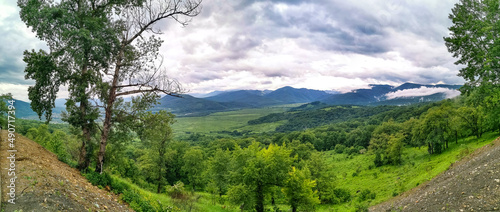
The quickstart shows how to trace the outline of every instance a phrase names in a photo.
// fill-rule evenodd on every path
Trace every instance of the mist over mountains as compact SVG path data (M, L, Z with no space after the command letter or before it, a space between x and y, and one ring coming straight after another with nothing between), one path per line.
M371 85L371 88L365 89L359 89L346 93L342 93L301 88L295 88L288 86L273 91L269 90L248 90L216 91L206 94L194 94L198 97L183 93L182 98L169 96L162 97L152 111L157 111L163 109L171 112L179 116L201 116L216 112L235 110L249 108L259 108L287 104L318 102L329 105L406 105L424 102L428 102L439 101L448 98L452 98L461 94L458 90L462 85L447 85L443 84L435 85L426 85L410 83L405 83L399 86L381 85ZM21 101L16 101L18 110L17 116L21 118L38 119L37 115L31 109L29 103ZM64 109L65 99L57 99L54 111L54 117L58 118Z

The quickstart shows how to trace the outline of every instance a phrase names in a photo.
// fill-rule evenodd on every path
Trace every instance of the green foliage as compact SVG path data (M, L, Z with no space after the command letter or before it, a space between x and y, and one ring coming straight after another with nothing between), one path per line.
M161 193L162 186L166 184L165 173L165 167L167 162L172 155L170 151L168 151L168 146L172 139L173 135L171 126L174 122L174 115L163 110L156 113L148 112L142 116L143 123L143 127L140 132L145 146L145 152L140 159L141 167L143 167L143 171L148 172L150 180L155 182L157 186L157 192Z
M500 19L498 15L500 12L499 2L494 0L481 1L467 0L461 0L453 9L449 17L453 24L449 29L451 31L450 36L444 38L448 51L452 53L458 60L454 63L464 65L460 70L459 76L463 77L466 81L463 90L469 92L478 86L483 86L498 85L499 74L492 74L498 72L500 50L498 47L500 40L497 38L500 31L499 23Z
M213 157L209 160L208 164L209 164L207 172L210 181L215 188L214 194L215 193L220 196L221 196L227 192L229 185L229 175L230 167L228 162L231 161L231 156L229 151L225 151L221 149L217 149Z
M238 205L243 209L251 209L254 207L255 201L255 196L251 191L249 188L242 184L237 184L239 185L234 185L230 187L227 193L230 203L235 204L233 205Z
M339 144L335 145L334 151L338 154L340 154L344 153L345 149L346 151L346 146L342 144Z
M368 200L372 200L376 198L376 193L371 191L370 189L362 189L358 197L358 201L362 202Z
M309 210L314 208L314 206L320 203L320 201L317 195L317 191L313 190L314 187L316 187L316 182L310 179L310 173L307 168L303 170L297 170L294 166L289 174L288 178L285 182L285 185L283 189L283 193L284 193L288 202L291 206L293 212L297 211L297 209Z
M197 186L202 186L202 181L203 183L204 179L202 175L205 169L204 159L203 152L200 148L194 147L192 147L187 150L184 154L182 159L183 159L184 164L182 167L182 171L185 172L188 181L192 187L195 192Z

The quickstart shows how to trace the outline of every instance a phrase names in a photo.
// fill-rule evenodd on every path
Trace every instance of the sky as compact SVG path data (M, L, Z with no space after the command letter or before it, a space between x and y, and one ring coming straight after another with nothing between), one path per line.
M463 79L457 76L460 67L453 64L456 60L447 50L442 37L449 35L448 27L452 25L448 16L457 0L359 0L353 1L335 0L204 0L202 11L184 27L170 19L160 22L156 27L162 30L161 36L165 41L161 48L164 69L171 78L175 78L191 93L206 93L214 91L244 89L273 90L284 86L345 92L359 88L368 88L370 84L382 84L397 85L407 82L426 84L463 84ZM0 0L0 93L12 93L16 99L27 101L27 88L35 82L24 79L23 50L48 49L19 18L19 11L14 0ZM63 91L59 97L63 97L68 93Z

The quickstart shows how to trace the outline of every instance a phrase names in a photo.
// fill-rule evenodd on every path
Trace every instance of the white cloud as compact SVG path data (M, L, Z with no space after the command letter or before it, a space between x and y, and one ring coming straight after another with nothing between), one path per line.
M178 79L189 91L203 93L215 90L238 89L275 89L283 86L304 87L315 89L347 91L380 83L394 85L409 81L424 84L431 84L441 82L448 84L460 84L464 82L457 74L458 67L453 64L454 60L447 51L442 38L447 35L450 22L447 17L456 0L437 1L433 0L412 1L404 0L380 0L350 1L338 0L292 1L274 0L270 1L252 0L233 1L213 0L205 0L202 13L191 21L188 26L183 27L171 20L162 21L157 27L163 30L161 37L165 40L160 50L164 58L163 64L170 77ZM34 84L24 80L23 74L22 50L44 48L41 44L19 19L15 2L6 3L2 2L0 6L0 26L14 26L9 28L1 27L4 37L0 43L0 55L10 56L0 58L0 83Z
M27 92L29 85L12 84L6 83L0 83L0 94L4 94L11 93L14 99L30 102L28 98Z
M452 98L457 96L460 95L460 91L446 88L432 87L425 87L423 86L419 88L401 90L393 92L386 94L387 99L392 99L404 97L409 97L426 96L438 93L444 93L446 96L446 98Z

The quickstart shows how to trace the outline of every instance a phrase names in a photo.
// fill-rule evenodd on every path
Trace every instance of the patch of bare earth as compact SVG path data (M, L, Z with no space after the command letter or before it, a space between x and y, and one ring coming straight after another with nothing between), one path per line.
M448 170L428 182L417 187L399 196L381 204L371 207L369 211L500 211L500 138L497 138L495 141L481 148L462 160L456 163Z
M0 134L1 138L0 151L1 182L1 196L2 208L6 211L54 211L133 211L125 204L120 202L118 196L92 185L81 175L79 171L58 160L56 155L48 151L38 144L22 136L16 134L15 147L17 151L15 154L15 171L16 175L15 186L15 204L7 202L11 198L9 194L10 190L9 186L11 178L8 174L8 169L10 165L8 148L6 139L8 134L4 129Z

